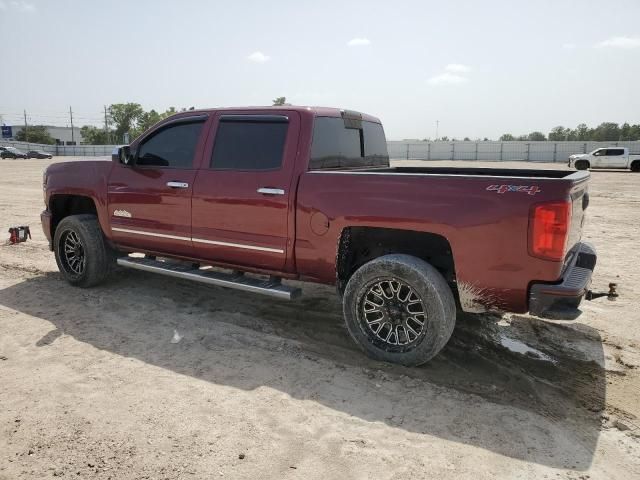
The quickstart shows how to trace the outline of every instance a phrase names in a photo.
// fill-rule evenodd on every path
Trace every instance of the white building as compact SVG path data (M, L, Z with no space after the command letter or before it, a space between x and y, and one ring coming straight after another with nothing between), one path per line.
M56 142L57 144L64 145L73 145L73 141L76 145L80 145L84 141L81 134L81 128L73 126L73 136L71 127L45 126L46 129L51 136ZM6 139L6 140L15 139L18 133L24 129L24 125L11 125L12 137Z

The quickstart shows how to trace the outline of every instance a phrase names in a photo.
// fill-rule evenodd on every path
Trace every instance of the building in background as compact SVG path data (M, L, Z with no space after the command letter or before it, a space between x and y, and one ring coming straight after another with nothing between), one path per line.
M73 136L71 127L45 126L46 129L49 134L56 142L56 144L63 145L77 145L82 144L84 140L81 134L81 130L78 126L73 128ZM12 125L14 126L2 125L2 140L14 140L20 131L24 130L24 125Z

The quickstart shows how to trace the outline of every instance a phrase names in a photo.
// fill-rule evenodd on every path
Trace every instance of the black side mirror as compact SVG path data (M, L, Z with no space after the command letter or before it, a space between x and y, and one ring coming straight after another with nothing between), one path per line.
M133 163L133 157L131 153L130 147L127 145L115 148L112 153L112 160L117 161L122 164L130 167Z

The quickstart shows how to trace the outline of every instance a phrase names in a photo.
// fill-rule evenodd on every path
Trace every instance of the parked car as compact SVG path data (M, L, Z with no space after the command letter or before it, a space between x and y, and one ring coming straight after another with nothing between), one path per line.
M31 150L27 152L27 154L28 158L45 159L51 159L52 155L46 152L39 150Z
M0 152L0 157L4 159L7 158L14 158L12 159L21 158L28 158L26 153L13 147L2 147L2 149Z
M568 163L568 167L574 167L579 170L603 168L614 169L629 169L634 172L640 172L640 154L629 154L629 149L625 147L608 147L604 148L599 148L587 154L578 154L569 156Z
M64 278L74 286L91 287L103 281L115 265L291 300L300 295L301 289L281 282L288 279L334 285L342 298L347 329L356 343L372 358L414 366L430 360L445 346L454 329L457 307L467 312L499 311L543 313L553 311L571 317L589 288L597 254L592 246L580 241L583 219L588 203L589 172L443 167L390 167L383 127L376 117L345 110L286 106L278 107L199 110L180 113L160 122L129 145L115 149L112 160L50 164L43 175L45 208L41 216L43 229ZM145 258L127 256L134 252L147 254ZM226 274L209 266L228 268Z

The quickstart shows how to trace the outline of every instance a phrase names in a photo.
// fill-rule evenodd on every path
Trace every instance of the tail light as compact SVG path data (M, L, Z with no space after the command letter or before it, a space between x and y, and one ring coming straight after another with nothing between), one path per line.
M563 202L553 202L534 205L531 209L529 223L529 253L536 257L548 260L561 261L564 259L570 225L571 213L571 201L565 201Z

